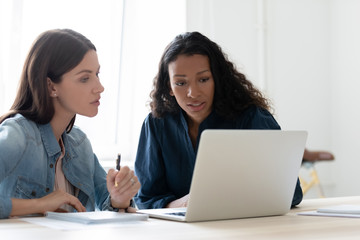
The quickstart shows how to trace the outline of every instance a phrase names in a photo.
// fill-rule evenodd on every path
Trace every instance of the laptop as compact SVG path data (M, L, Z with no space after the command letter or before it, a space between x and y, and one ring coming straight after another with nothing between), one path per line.
M188 222L218 220L283 215L290 210L305 147L307 131L261 130L204 130L201 135L190 190L187 208L169 208L138 210L138 212L147 214L151 217L171 220Z

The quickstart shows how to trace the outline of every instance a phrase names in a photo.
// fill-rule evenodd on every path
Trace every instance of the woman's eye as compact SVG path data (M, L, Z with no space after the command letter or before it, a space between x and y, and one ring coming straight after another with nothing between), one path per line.
M178 86L182 86L186 83L182 82L176 82L175 85Z
M209 78L204 78L200 79L200 82L205 82L209 80Z
M81 78L80 81L84 83L88 81L89 79L89 77L83 77L85 78Z

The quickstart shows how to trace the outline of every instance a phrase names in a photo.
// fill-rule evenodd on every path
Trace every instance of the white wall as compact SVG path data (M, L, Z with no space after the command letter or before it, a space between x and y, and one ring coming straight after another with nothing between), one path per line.
M331 56L331 18L330 9L331 1L325 0L305 0L301 1L291 0L272 0L267 3L268 29L267 34L268 40L267 44L268 56L267 62L268 74L268 93L273 98L276 109L276 116L283 129L304 129L308 131L307 149L323 149L333 151L332 144L331 93L332 89L330 68ZM334 185L330 167L332 163L322 163L317 165L322 184Z
M332 173L337 184L336 193L340 195L359 195L360 191L360 176L359 172L360 168L360 142L358 136L360 132L360 114L359 110L360 96L359 92L360 84L359 80L360 72L359 63L360 65L360 31L358 24L360 21L360 1L352 0L334 0L332 5L333 23L333 31L331 36L333 45L332 50L331 64L332 84L333 88L331 105L333 110L331 115L332 123L332 131L333 147L334 151L337 155L337 159L332 169Z
M360 112L356 109L360 99L358 78L360 70L358 66L360 62L360 28L356 27L360 19L360 1L354 0L252 0L221 0L195 1L187 0L187 30L192 31L200 31L221 45L230 57L251 80L263 90L272 101L275 109L275 116L283 129L303 129L309 132L307 148L315 150L330 150L335 154L336 160L332 162L320 163L316 166L326 196L358 195L360 191L360 151L358 152L360 141L356 139L360 130ZM263 15L265 24L263 29L259 23L261 9L265 9ZM259 39L260 33L264 34L264 50ZM264 57L264 66L261 65L261 57ZM260 73L265 73L263 80Z
M160 59L165 48L174 37L181 32L185 31L185 4L183 0L178 1L158 0L128 0L125 5L124 28L122 42L122 52L120 76L120 91L118 100L119 104L119 126L118 130L121 149L118 150L122 153L122 158L131 162L127 165L131 165L135 159L140 132L143 121L150 111L148 104L149 103L153 80L157 72Z
M200 32L219 44L237 66L241 70L250 78L257 82L258 78L257 51L257 36L256 21L257 17L256 8L256 1L252 0L241 1L235 0L196 0L198 1L187 0L187 31L198 31Z

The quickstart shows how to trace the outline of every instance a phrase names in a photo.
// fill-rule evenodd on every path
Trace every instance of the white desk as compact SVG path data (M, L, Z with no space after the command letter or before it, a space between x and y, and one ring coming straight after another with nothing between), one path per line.
M74 239L78 240L99 239L113 240L126 239L139 239L143 240L150 239L164 239L168 240L177 239L214 239L218 240L227 239L308 239L360 239L360 219L348 218L305 216L296 215L297 212L313 210L325 206L341 204L360 204L360 196L354 197L329 198L319 199L303 200L299 207L293 209L287 214L283 216L217 221L190 223L183 223L164 220L151 219L137 224L131 224L120 226L116 228L108 227L87 228L86 230L75 230L69 231L57 230L25 222L19 219L12 219L0 220L0 236L1 240L14 239L45 239L49 240L63 239L70 240Z

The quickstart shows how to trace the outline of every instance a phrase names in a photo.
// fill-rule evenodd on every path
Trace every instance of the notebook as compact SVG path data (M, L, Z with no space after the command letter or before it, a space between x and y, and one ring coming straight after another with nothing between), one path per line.
M358 218L360 218L360 205L359 205L340 204L342 205L327 206L316 209L318 210L312 211L308 211L296 213L299 215L312 216L318 216L337 217Z
M173 208L138 210L138 212L147 214L151 217L187 222L217 220L282 215L290 210L307 137L306 131L260 130L204 130L201 135L190 190L187 208Z
M90 224L107 223L118 222L141 221L145 221L148 219L148 215L144 214L130 213L123 213L108 211L93 211L89 212L46 212L45 215L48 218L65 221L78 222L76 223Z

